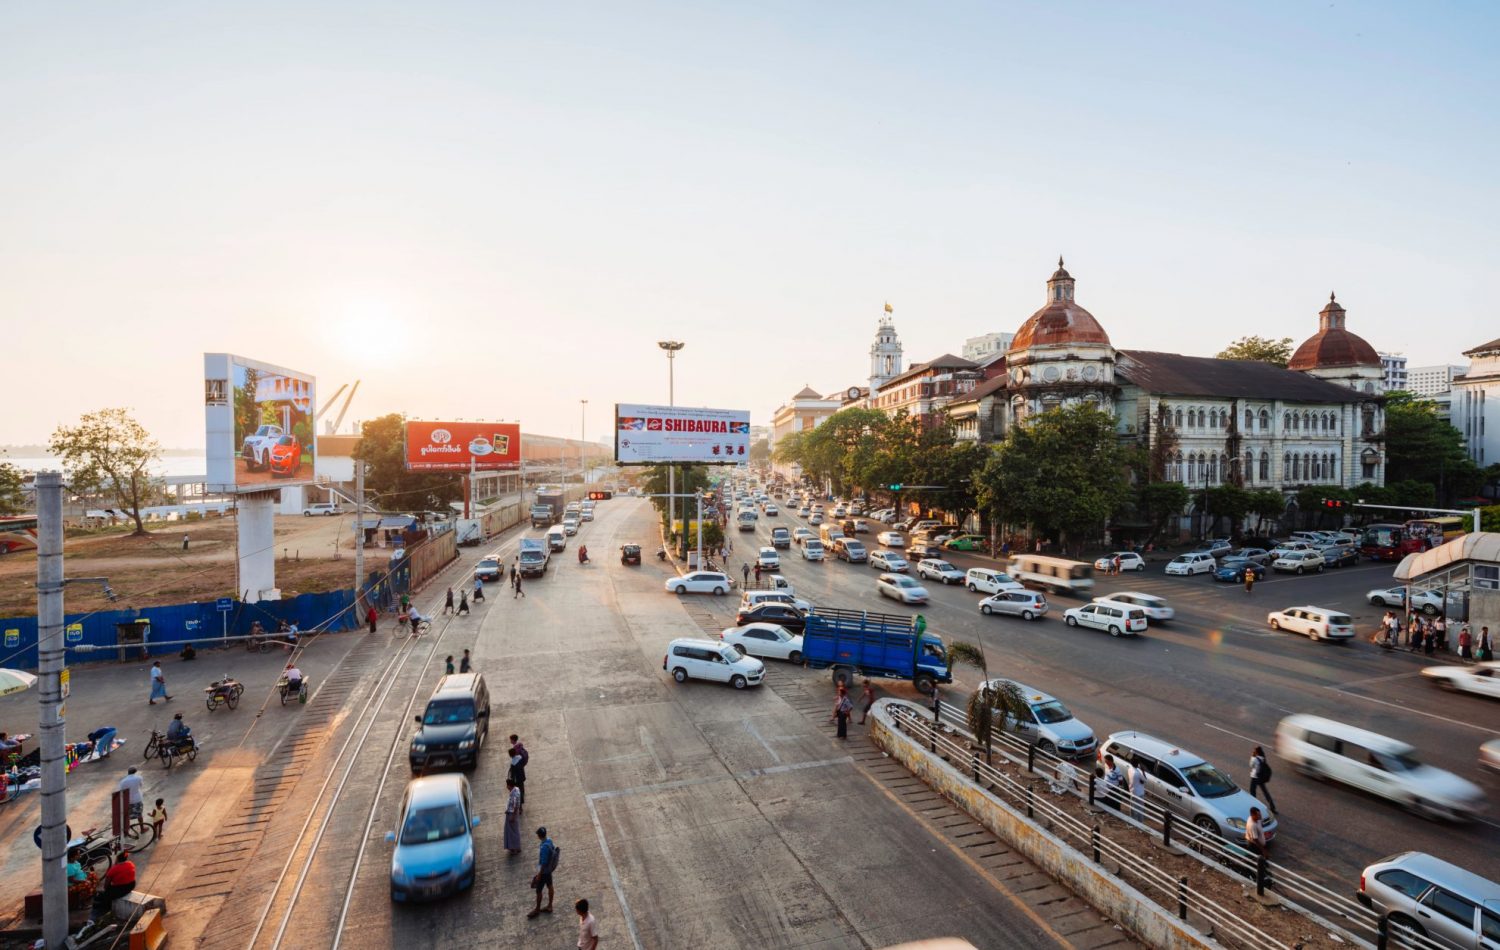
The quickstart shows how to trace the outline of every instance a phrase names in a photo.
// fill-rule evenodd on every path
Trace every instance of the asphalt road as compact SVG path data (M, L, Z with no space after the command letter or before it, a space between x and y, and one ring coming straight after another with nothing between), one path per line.
M982 595L924 580L933 601L924 608L905 607L876 594L876 571L867 565L804 562L796 547L782 553L782 572L813 605L926 614L932 632L984 645L992 675L1007 676L1059 697L1101 737L1127 728L1149 733L1200 754L1248 785L1248 758L1255 743L1273 751L1276 723L1293 712L1321 715L1411 742L1424 760L1477 782L1491 799L1490 811L1479 821L1464 825L1427 821L1378 798L1305 779L1288 767L1276 768L1271 789L1281 814L1275 858L1346 893L1357 885L1359 870L1376 859L1403 850L1424 850L1500 881L1500 781L1477 766L1477 747L1500 733L1500 703L1474 696L1448 694L1425 682L1418 670L1435 661L1382 650L1366 641L1382 611L1363 598L1368 589L1390 585L1392 565L1368 563L1309 576L1273 575L1247 595L1241 586L1214 582L1210 575L1167 577L1158 563L1139 573L1097 578L1094 594L1132 589L1160 595L1176 610L1176 620L1132 639L1064 625L1061 611L1085 601L1050 595L1051 612L1040 622L980 614L976 606ZM1338 608L1352 614L1362 637L1347 645L1318 642L1268 629L1267 612L1301 604ZM806 526L804 521L785 511L779 517L759 519L754 545L769 545L770 528ZM959 701L981 680L977 672L962 668L943 696ZM750 533L735 531L731 567L754 559ZM957 552L948 558L961 569L981 562ZM878 549L873 534L861 536L870 550Z
M598 516L518 601L498 583L471 617L438 619L430 636L372 723L292 905L279 891L262 938L281 932L281 946L410 947L571 946L576 930L572 901L587 896L598 913L607 947L878 947L930 936L962 934L979 946L1124 945L1124 935L1065 893L1021 899L1007 875L917 816L950 807L897 767L908 793L928 799L918 810L874 779L881 758L858 731L847 744L834 740L820 713L830 699L826 676L788 666L769 669L767 687L742 691L707 683L674 684L660 666L667 642L675 636L703 636L704 610L729 611L735 598L672 597L662 589L671 567L652 558L653 518L645 500L623 498L598 505ZM493 694L491 737L472 780L478 814L477 883L469 893L428 905L394 905L389 898L390 845L386 843L409 774L404 755L415 715L441 672L442 657L469 647ZM531 750L521 856L502 851L506 735L519 732ZM563 849L554 914L528 921L537 841L532 831L543 823ZM641 541L649 554L640 568L619 565L618 544ZM509 561L516 535L465 554L455 580L480 556L497 547ZM1041 895L1058 886L1031 874L1023 885ZM441 586L418 598L425 611L441 603ZM577 564L577 542L587 542L595 563Z

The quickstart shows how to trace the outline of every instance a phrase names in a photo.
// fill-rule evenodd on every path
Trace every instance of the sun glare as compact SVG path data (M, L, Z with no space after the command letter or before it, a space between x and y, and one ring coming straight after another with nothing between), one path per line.
M329 323L330 331L328 344L362 365L375 366L393 365L400 360L408 342L409 334L406 326L387 301L374 299L347 300L341 307L340 311Z

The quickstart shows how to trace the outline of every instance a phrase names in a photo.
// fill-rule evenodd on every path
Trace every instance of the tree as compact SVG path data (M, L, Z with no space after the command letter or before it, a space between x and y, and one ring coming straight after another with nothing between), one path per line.
M679 539L678 528L680 524L688 523L696 517L696 503L690 498L676 498L677 524L668 525L669 499L665 497L654 497L650 500L656 508L670 539L680 540L682 544L682 556L686 557L686 550L689 543L696 543L696 534L684 528ZM680 495L709 489L710 481L706 467L699 465L677 465L675 479L675 492ZM659 465L648 467L641 486L647 493L658 496L664 496L672 483L669 477L669 470L672 466ZM708 544L709 532L705 523L705 544Z
M1018 686L1009 680L992 685L988 674L986 657L982 647L965 641L952 641L947 649L947 663L950 669L961 663L980 670L982 678L980 686L970 694L966 704L966 718L970 731L978 742L984 745L987 763L991 757L993 735L996 730L1003 730L1008 720L1020 721L1027 706Z
M1131 496L1128 466L1131 456L1116 437L1114 416L1085 402L1046 411L1014 427L976 477L977 503L1000 522L1029 524L1040 531L1058 530L1063 539L1099 537L1110 518L1124 509Z
M1268 488L1263 488L1250 491L1249 513L1256 516L1256 534L1264 534L1264 522L1268 519L1278 521L1286 512L1286 500L1280 491Z
M130 514L135 524L135 535L146 535L139 510L148 503L153 490L150 466L160 459L161 447L142 426L124 408L110 408L83 415L77 426L56 428L49 443L49 452L61 458L75 491L81 494L104 494L112 498L117 506Z
M1484 474L1468 456L1462 435L1457 429L1437 415L1436 404L1398 390L1385 397L1385 443L1387 459L1387 484L1418 482L1436 487L1433 496L1446 504L1456 498L1475 495L1484 485Z
M1237 536L1251 507L1251 492L1229 483L1208 488L1205 492L1208 515L1215 520L1209 527L1210 535L1220 518L1228 518L1231 534Z
M1292 340L1289 336L1277 340L1250 335L1235 341L1217 354L1217 358L1223 359L1257 361L1264 362L1283 367L1287 366L1292 354Z
M771 457L771 453L769 440L765 438L760 438L751 443L748 456L749 462L753 464L770 462Z
M10 462L0 462L0 515L15 515L25 510L24 489L24 480L20 469Z
M368 465L366 484L368 490L397 510L434 510L442 508L462 497L462 481L460 475L409 471L406 466L405 439L405 415L392 413L364 422L361 438L353 453L355 459Z
M1189 502L1190 492L1186 485L1179 482L1165 481L1154 481L1141 484L1136 488L1136 502L1139 515L1149 524L1153 536L1162 533L1172 519L1181 515Z

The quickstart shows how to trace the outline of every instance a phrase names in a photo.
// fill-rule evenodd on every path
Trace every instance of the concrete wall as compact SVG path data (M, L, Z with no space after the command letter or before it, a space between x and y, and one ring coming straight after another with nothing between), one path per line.
M973 818L1146 945L1165 950L1219 950L1221 945L1166 913L1154 901L1030 821L991 794L975 785L968 776L894 727L888 709L893 700L879 700L872 711L874 739L879 746L925 782L956 803Z

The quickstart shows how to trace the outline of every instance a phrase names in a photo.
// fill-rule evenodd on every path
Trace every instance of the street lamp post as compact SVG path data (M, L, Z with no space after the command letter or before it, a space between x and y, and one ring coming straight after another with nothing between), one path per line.
M679 341L659 341L658 346L667 353L669 364L669 407L675 406L675 381L674 376L675 356L686 344ZM675 527L675 510L676 506L675 489L675 466L668 462L669 482L668 490L669 498L669 531Z
M583 491L587 491L587 482L586 449L585 445L586 439L586 413L587 399L581 399L580 424L580 477Z

